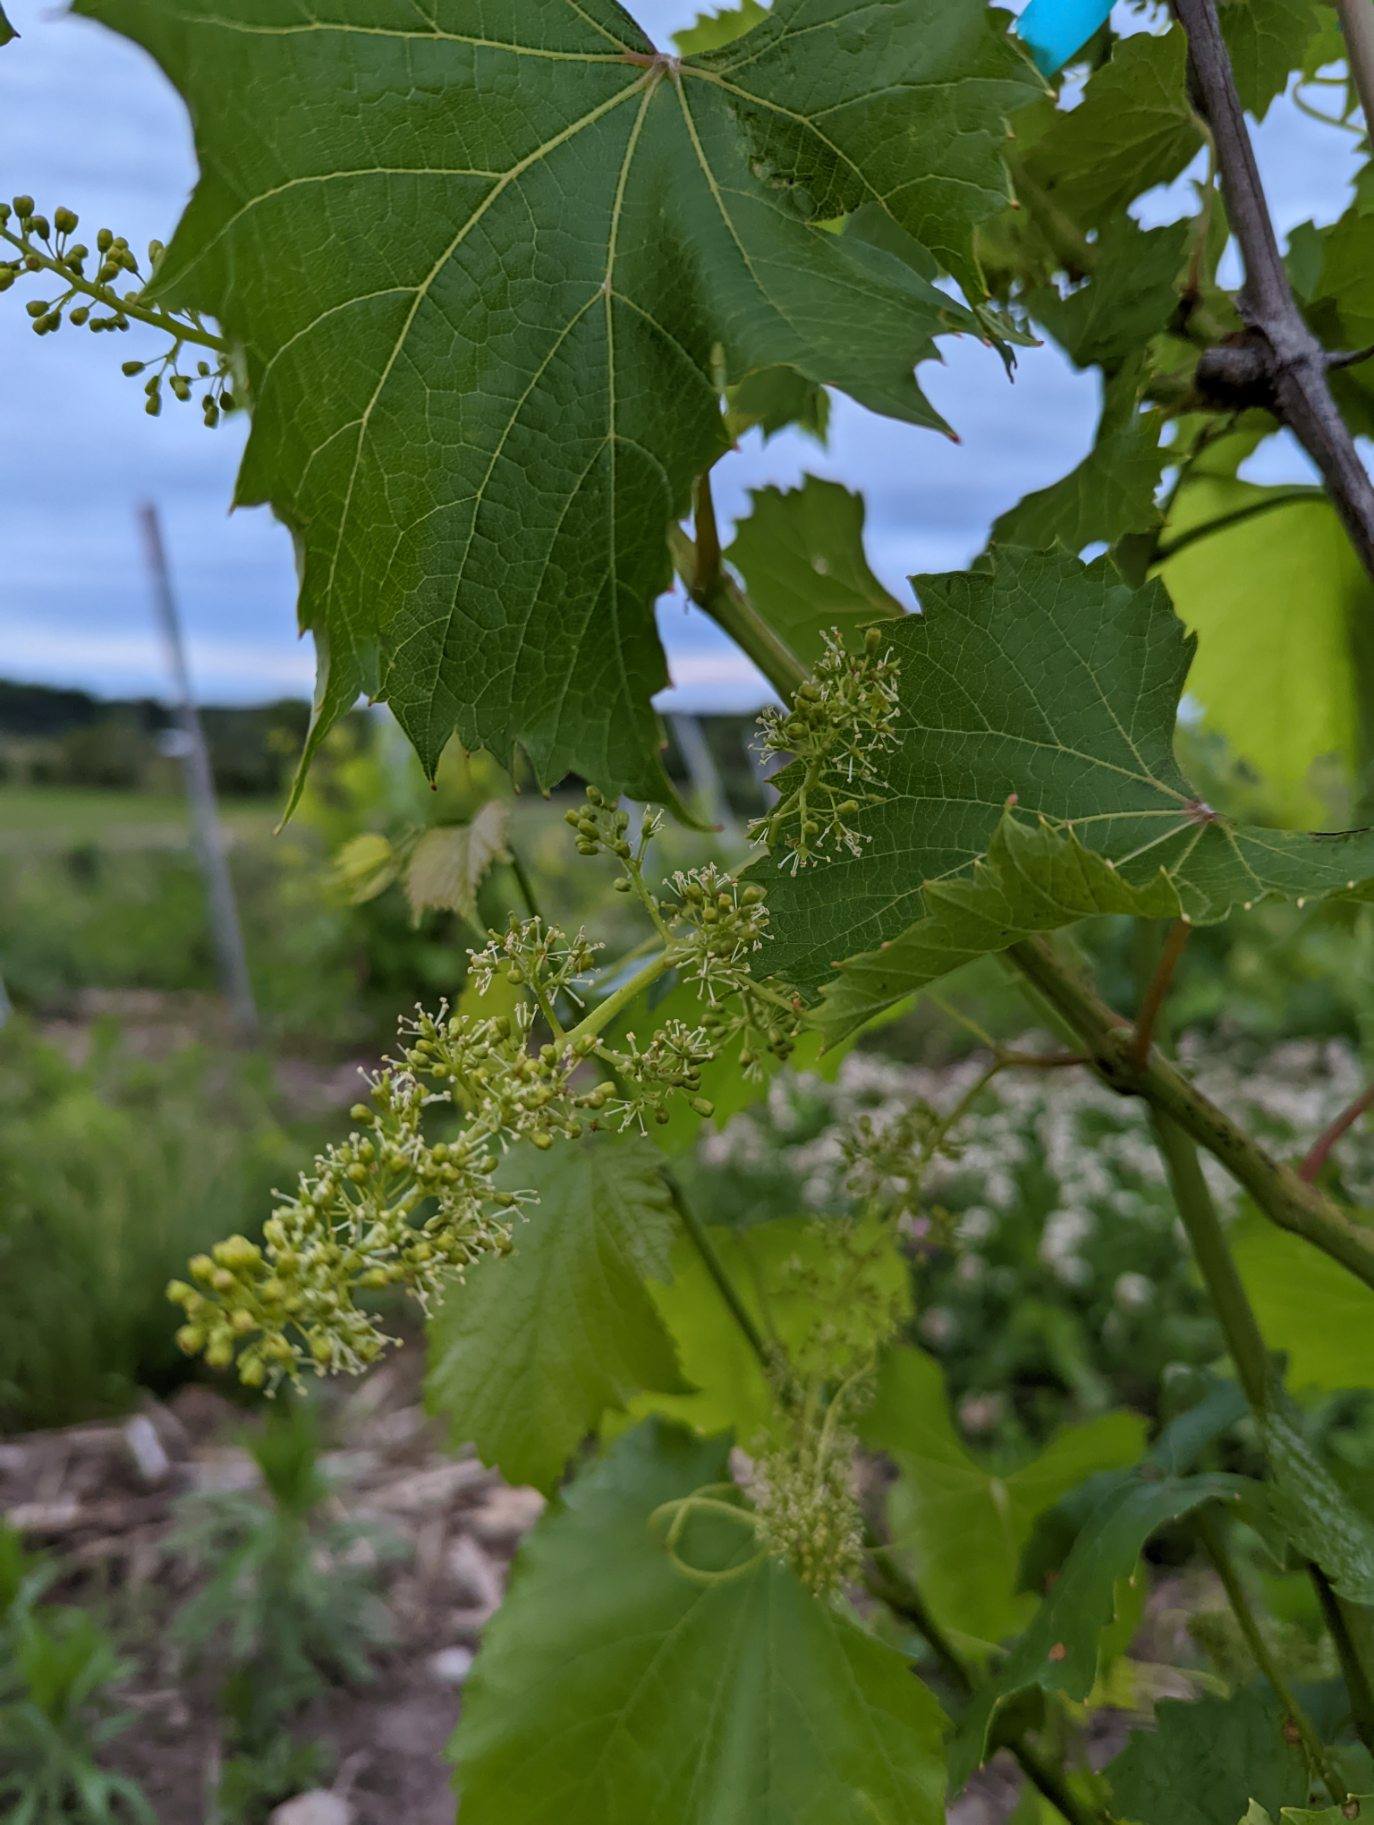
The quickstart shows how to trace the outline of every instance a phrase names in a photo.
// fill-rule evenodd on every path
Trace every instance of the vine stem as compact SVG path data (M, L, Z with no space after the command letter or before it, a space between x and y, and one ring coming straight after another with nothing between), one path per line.
M1168 1117L1153 1109L1150 1116L1177 1208L1247 1401L1255 1415L1262 1419L1272 1404L1274 1388L1268 1351L1225 1238L1216 1208L1202 1173L1195 1146ZM1374 1650L1365 1613L1340 1598L1319 1566L1310 1562L1307 1568L1340 1660L1357 1730L1367 1747L1374 1747L1374 1688L1371 1684L1370 1663Z
M1099 1078L1121 1094L1139 1096L1220 1161L1272 1222L1312 1243L1374 1289L1374 1231L1354 1222L1334 1201L1273 1157L1154 1047L1141 1062L1133 1055L1133 1026L1061 962L1046 940L1035 938L1012 944L1004 955L1087 1050Z
M1338 1142L1359 1119L1374 1106L1374 1085L1371 1086L1345 1108L1314 1142L1298 1168L1298 1176L1305 1182L1311 1183L1316 1180Z
M1346 44L1350 72L1360 99L1368 130L1374 133L1374 10L1367 0L1336 0L1336 8Z
M1245 279L1236 302L1262 353L1262 378L1277 415L1287 424L1317 466L1331 500L1366 570L1374 577L1374 489L1331 392L1328 377L1330 360L1299 309L1280 253L1214 0L1173 0L1187 37L1193 93L1213 138L1228 218L1242 255Z
M532 881L518 850L512 845L508 845L507 851L508 861L522 900L530 917L535 918L542 918L537 896Z
M880 1543L872 1546L872 1562L866 1577L866 1588L895 1614L908 1622L928 1645L944 1673L963 1698L970 1699L977 1690L977 1678L929 1608L917 1583L895 1558L891 1548ZM1022 1735L1018 1734L1005 1744L1031 1784L1073 1825L1102 1825L1111 1816L1100 1810L1084 1806L1070 1789L1062 1773Z
M1156 967L1146 987L1137 1016L1133 1044L1133 1058L1138 1065L1144 1065L1152 1048L1158 1020L1191 931L1191 925L1184 919L1179 918L1170 926Z
M1152 1108L1150 1121L1164 1164L1175 1203L1246 1398L1255 1413L1264 1414L1270 1403L1270 1368L1268 1351L1226 1241L1216 1208L1202 1172L1195 1145L1169 1117Z
M579 1024L568 1031L562 1042L565 1047L574 1047L580 1039L597 1037L645 989L666 972L672 960L671 953L664 948L587 1014Z
M1303 484L1275 490L1258 499L1180 532L1175 538L1157 543L1154 562L1166 562L1196 543L1278 509L1300 503L1325 501L1326 491L1316 484Z
M1348 1790L1334 1770L1316 1729L1287 1681L1260 1628L1247 1593L1217 1522L1204 1506L1196 1516L1196 1530L1256 1665L1272 1688L1300 1736L1311 1766L1318 1772L1335 1806L1343 1804Z
M1308 1568L1316 1589L1324 1621L1335 1645L1351 1705L1351 1714L1357 1733L1367 1748L1374 1749L1374 1687L1368 1669L1374 1650L1368 1611L1349 1605L1337 1595L1326 1575L1314 1564Z
M669 548L676 569L691 599L721 627L787 700L808 675L805 666L760 615L719 563L712 578L699 585L697 545L677 526L669 531Z
M221 354L230 352L227 340L159 309L124 300L112 288L85 277L62 264L7 228L0 228L0 238L30 259L36 259L42 269L50 272L67 286L78 291L114 312L164 331L178 341L193 343Z
M706 1227L685 1195L675 1174L665 1173L670 1193L685 1230L715 1287L765 1374L770 1373L774 1365L773 1353L730 1277Z

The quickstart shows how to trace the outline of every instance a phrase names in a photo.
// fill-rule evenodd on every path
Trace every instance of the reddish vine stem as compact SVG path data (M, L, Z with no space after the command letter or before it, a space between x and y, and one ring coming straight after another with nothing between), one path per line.
M1175 9L1187 35L1194 98L1212 134L1230 223L1240 248L1246 277L1236 302L1251 334L1249 347L1215 349L1198 364L1198 385L1206 392L1209 382L1227 385L1239 377L1294 433L1322 475L1330 497L1364 566L1374 578L1374 489L1331 392L1327 375L1332 362L1301 313L1283 264L1218 17L1216 0L1174 0Z
M1156 968L1144 992L1137 1018L1131 1056L1138 1066L1144 1064L1151 1051L1160 1014L1191 931L1190 922L1181 918L1174 921L1167 933Z
M1298 1177L1309 1184L1315 1182L1339 1140L1374 1104L1374 1084L1348 1105L1323 1132L1313 1144L1297 1169Z

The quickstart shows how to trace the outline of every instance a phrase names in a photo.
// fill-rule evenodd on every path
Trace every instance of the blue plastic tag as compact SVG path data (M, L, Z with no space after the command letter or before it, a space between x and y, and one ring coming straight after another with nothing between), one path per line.
M1114 0L1031 0L1017 22L1017 31L1028 48L1038 69L1047 77L1053 76L1079 50L1107 19Z

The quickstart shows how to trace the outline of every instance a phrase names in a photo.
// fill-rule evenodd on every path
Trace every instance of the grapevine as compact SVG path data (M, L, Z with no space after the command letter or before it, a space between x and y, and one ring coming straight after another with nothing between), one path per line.
M1341 935L1354 977L1374 889L1370 641L1374 492L1359 440L1371 425L1368 168L1336 216L1278 236L1252 146L1252 124L1288 105L1367 150L1374 42L1361 0L1185 0L1147 15L1035 0L1015 22L982 0L750 0L657 47L614 0L341 7L308 21L281 0L77 0L153 55L190 107L202 179L180 226L140 260L125 238L21 194L0 209L0 293L20 289L34 331L155 332L158 352L123 362L156 416L164 396L250 417L238 499L269 504L294 533L319 689L289 813L322 742L361 696L389 705L431 781L450 742L563 799L563 842L602 873L614 919L552 917L494 800L462 827L353 832L335 875L362 901L404 879L416 917L440 907L468 922L450 996L407 1013L348 1121L261 1224L196 1256L170 1288L184 1354L265 1394L373 1366L405 1331L395 1294L417 1303L430 1340L430 1397L458 1442L550 1495L466 1695L456 1749L464 1821L628 1825L941 1823L947 1799L1002 1749L1067 1825L1169 1825L1206 1800L1219 1825L1374 1817L1374 1517L1294 1363L1293 1323L1367 1336L1374 1233L1341 1164L1374 1093L1363 1087L1291 1155L1200 1079L1175 1034L1221 930L1288 909ZM988 1264L938 1196L1006 1073L1073 1073L1138 1116L1135 1143L1213 1352L1107 1409L1061 1337L1054 1369L1086 1409L989 1460L962 1436L919 1287L933 1256L974 1282ZM893 592L869 568L862 501L831 480L760 491L730 540L717 523L711 480L739 438L791 427L824 442L834 393L925 436L958 435L922 387L923 368L957 335L997 374L1040 340L1101 383L1094 445L1070 471L1003 511L974 562ZM969 1051L957 1089L867 1109L823 1144L824 1209L702 1211L688 1164L722 1119L784 1105L780 1073L829 1067L892 1023L916 1047L933 1010ZM665 858L683 806L654 704L669 675L654 612L673 576L773 691L752 745L766 793L747 838L683 868ZM1083 1720L1107 1703L1151 1709L1155 1692L1129 1652L1132 1589L1160 1532L1228 1607L1188 1702L1161 1706L1104 1771ZM1253 1236L1322 1290L1297 1316L1256 1275ZM1317 480L1270 486L1245 465L1280 432L1305 452ZM1328 1679L1315 1697L1289 1661L1295 1615ZM521 909L491 918L486 870L513 869ZM1190 212L1160 223L1150 193L1186 179ZM1155 1295L1135 1259L1115 1282L1137 1314ZM1045 1215L1046 1259L1082 1212Z

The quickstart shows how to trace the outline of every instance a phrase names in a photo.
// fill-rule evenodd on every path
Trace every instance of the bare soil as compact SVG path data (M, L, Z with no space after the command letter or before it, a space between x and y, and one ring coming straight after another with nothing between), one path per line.
M367 1686L333 1690L301 1717L297 1736L327 1750L331 1791L345 1802L353 1825L453 1825L455 1802L443 1750L458 1718L463 1678L487 1617L500 1601L510 1557L544 1503L536 1491L510 1487L472 1458L446 1449L418 1400L418 1351L407 1350L331 1404L325 1432L346 1447L325 1456L343 1509L400 1537L404 1555L380 1572L395 1636ZM237 1439L248 1417L221 1395L193 1384L164 1404L150 1402L125 1420L0 1439L0 1512L34 1550L48 1551L62 1572L48 1599L93 1606L109 1620L133 1668L119 1703L134 1719L107 1752L107 1762L140 1781L161 1825L204 1825L225 1747L214 1677L186 1678L167 1627L194 1584L170 1541L179 1502L190 1493L255 1487L256 1468Z

